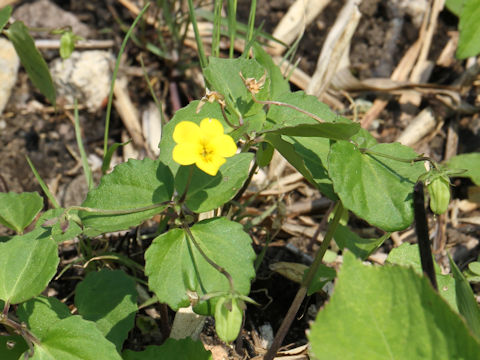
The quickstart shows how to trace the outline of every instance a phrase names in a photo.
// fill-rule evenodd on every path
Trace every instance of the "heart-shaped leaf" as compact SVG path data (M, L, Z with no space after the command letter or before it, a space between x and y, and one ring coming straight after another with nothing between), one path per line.
M145 272L147 276L150 289L155 292L160 302L166 303L174 310L189 305L188 291L196 292L200 296L209 293L229 290L229 284L226 278L205 260L183 229L173 229L155 238L145 255ZM223 218L215 218L198 222L191 228L191 232L202 251L214 262L228 271L234 282L235 290L241 294L248 295L250 287L250 282L254 275L253 263L255 255L250 244L251 240L248 234L244 232L240 224Z
M328 171L336 193L345 207L371 224L387 231L395 231L405 229L413 222L413 187L420 175L426 172L423 164L419 162L414 163L408 162L418 156L411 148L396 143L375 145L369 148L372 153L363 153L354 145L346 141L339 141L331 146Z
M123 343L127 336L129 331L133 328L135 319L135 314L138 308L136 304L137 294L135 287L135 281L122 271L118 270L112 271L104 269L102 271L89 273L82 282L77 285L75 297L75 303L79 313L84 319L94 321L104 336L117 346L117 350L120 350Z
M26 323L28 327L34 334L37 338L42 339L47 333L50 327L57 323L60 320L71 316L70 309L56 298L52 297L38 296L23 303L18 306L17 315L22 322Z
M51 326L39 344L35 344L34 349L34 355L29 359L36 360L96 360L100 359L105 360L121 360L120 356L116 350L114 345L104 337L94 323L83 319L79 316L70 316L70 317L60 320Z
M158 160L154 161L148 158L143 160L135 160L131 159L127 162L116 166L112 173L105 175L97 188L89 192L87 198L81 206L108 211L133 210L128 214L113 215L108 213L80 211L79 215L84 225L102 232L109 232L127 229L137 225L163 210L167 205L156 206L170 200L173 194L173 177L168 167L163 164ZM148 210L134 211L146 207L153 207Z
M44 229L40 228L32 231L24 235L14 237L6 242L0 243L0 299L13 304L21 303L40 294L45 288L55 274L59 261L56 242L50 238L50 233Z
M22 233L25 228L32 222L43 207L43 198L36 192L24 192L19 194L12 192L7 193L0 193L0 223L14 230L18 233Z
M161 359L176 360L187 360L191 359L200 360L211 360L212 356L210 352L205 350L203 344L199 341L195 341L189 338L177 340L169 338L160 346L148 346L144 351L138 352L127 350L123 352L123 360L157 360Z
M418 275L414 270L395 266L381 267L365 266L351 254L346 253L333 294L328 304L319 313L308 336L311 344L311 350L315 359L367 359L371 360L390 359L476 359L480 351L480 345L467 328L464 322L434 290L427 279Z

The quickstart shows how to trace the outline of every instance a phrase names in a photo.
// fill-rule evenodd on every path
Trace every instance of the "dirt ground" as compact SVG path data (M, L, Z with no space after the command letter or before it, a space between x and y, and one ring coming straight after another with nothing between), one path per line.
M78 154L71 109L62 106L65 102L59 98L59 108L54 110L31 84L22 68L10 99L0 119L0 191L35 191L42 192L25 159L29 157L46 183L64 206L81 203L87 191ZM311 246L312 233L328 211L329 203L320 201L320 195L302 180L289 193L259 198L252 207L252 211L262 211L278 201L285 212L277 211L264 227L273 226L274 222L294 224L297 228L283 226L269 247L252 289L252 298L264 306L260 308L253 306L248 307L242 348L247 359L262 354L255 346L260 327L268 323L277 330L299 285L271 271L269 265L278 261L307 262L317 245ZM337 100L343 107L337 112L353 118L355 112L349 99L355 99L359 122L376 99L386 99L387 104L367 127L379 141L394 141L422 108L431 107L437 119L436 125L429 134L415 143L412 147L440 161L457 153L480 151L480 122L478 113L462 113L445 105L433 91L423 93L413 115L398 103L400 93L366 89L359 91L336 92ZM165 116L171 119L175 110L202 96L204 90L197 84L198 62L193 48L185 45L179 59L158 56L144 47L146 40L158 45L158 32L145 22L137 29L135 41L128 42L120 71L128 78L128 93L138 112L145 110L152 99L141 72L140 54L151 78L155 78L154 91L165 106ZM418 18L397 6L400 1L364 0L360 7L362 17L350 45L350 70L358 79L389 78L402 58L419 36ZM79 1L55 0L55 4L76 17L89 28L89 39L114 41L109 49L114 57L118 52L126 29L136 17L119 1ZM457 18L444 9L440 14L428 58L433 62L433 70L426 82L439 87L452 86L466 71L466 62L451 58L449 62L438 63L438 59L457 28ZM344 0L332 2L306 29L295 56L300 70L311 76L314 72L323 44L344 4ZM467 250L458 255L461 265L479 256L480 226L466 223L453 226L450 218L445 218L441 238L437 240L440 256L443 249L459 246ZM94 112L80 111L80 122L87 153L101 159L106 107L102 107ZM306 343L305 331L324 299L319 294L306 299L284 343L296 347ZM294 0L289 0L258 1L256 24L263 24L263 30L271 34ZM80 273L71 270L52 286L68 304ZM146 336L133 331L125 347L137 350L162 341L161 334ZM478 81L477 77L458 92L462 102L474 106L480 105ZM125 141L126 131L118 112L114 107L111 120L110 143ZM472 183L464 179L454 179L454 197L456 203L469 198L468 190ZM133 254L137 249L128 247L128 237L135 236L133 231L123 238L111 237L111 246ZM239 20L247 23L250 1L239 0ZM265 240L264 232L255 230L252 234L256 251L260 251ZM203 339L206 343L219 344L211 328L206 324ZM415 235L409 230L395 235L402 241L415 242ZM389 239L379 251L379 259L396 245L395 240ZM459 207L459 213L472 217L479 216L477 207L473 206L467 209ZM56 50L41 50L47 61L51 62L58 57ZM371 233L376 231L358 220L358 232ZM289 213L295 206L315 202L318 205ZM65 260L75 255L72 249L65 249ZM13 7L17 8L34 1L17 1ZM125 154L120 150L113 161L120 162ZM230 358L241 358L229 347ZM13 234L0 226L0 235ZM164 32L167 48L171 41L168 33ZM288 243L294 244L299 253L287 248ZM148 151L137 149L139 156L148 155ZM447 142L450 136L457 136L453 145ZM41 32L36 39L52 37ZM288 166L282 176L289 175L292 171ZM149 13L161 16L161 11L157 9ZM361 110L361 104L367 104L367 110ZM46 210L49 203L45 197Z

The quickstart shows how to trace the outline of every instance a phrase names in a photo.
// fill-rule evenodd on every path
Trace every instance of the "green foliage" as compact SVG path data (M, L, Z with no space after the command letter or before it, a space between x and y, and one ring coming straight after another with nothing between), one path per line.
M242 153L229 158L219 171L216 176L211 176L203 172L195 167L193 170L192 181L189 186L186 198L186 204L189 209L198 213L205 212L219 207L230 200L239 190L247 178L250 164L254 155L247 153ZM190 167L181 167L178 172L175 179L176 190L179 194L183 194L188 180Z
M345 207L370 223L386 231L395 231L405 229L413 222L413 187L418 178L425 170L422 163L411 164L408 160L414 159L417 155L412 149L398 143L374 145L368 149L373 153L364 153L351 143L344 141L339 141L332 145L329 157L329 175L332 180L335 191ZM408 162L399 161L390 157L402 158Z
M137 225L163 210L166 206L161 204L170 200L173 194L173 177L169 169L158 160L154 161L150 159L138 160L131 159L127 162L116 166L113 172L104 176L97 188L89 192L87 198L81 206L99 210L94 212L80 211L79 215L84 225L102 232L108 232L126 229ZM133 210L124 214L112 215L100 212L104 211ZM152 206L151 209L135 212L134 210Z
M467 324L474 335L480 340L480 310L474 294L470 285L461 272L453 260L449 256L450 264L455 282L456 297L459 311L464 317L466 320Z
M0 243L0 299L11 304L18 304L38 295L43 291L55 274L59 259L57 252L57 245L45 230L41 229L36 229L25 235L17 235L6 242Z
M35 228L42 228L50 231L50 236L58 243L75 238L77 236L82 233L82 228L74 221L70 219L62 219L62 215L65 213L65 209L59 208L57 209L52 209L45 211L38 219ZM71 218L76 218L78 211L70 211L69 216Z
M462 177L467 177L471 179L476 185L480 186L480 153L469 153L455 156L449 159L446 165L448 169L456 170L457 169L462 170L466 170L466 172L455 174L455 176Z
M123 360L156 360L160 359L179 360L189 360L193 359L198 360L211 360L212 356L211 353L205 350L202 343L198 341L194 341L189 338L177 340L169 338L160 346L148 346L144 351L138 352L127 350L123 353Z
M308 288L307 296L309 296L319 291L324 287L326 283L335 279L336 275L336 271L332 268L325 265L321 264L315 274L314 279Z
M54 106L56 102L56 93L54 85L46 63L39 51L35 46L34 41L30 35L26 26L21 21L16 21L6 30L6 34L13 45L20 59L20 60L28 74L31 81Z
M12 7L9 5L0 10L0 31L2 31L4 27L7 23L11 15L12 11Z
M24 322L37 338L42 339L45 337L50 327L51 327L61 320L71 316L70 311L66 305L57 299L52 297L38 296L19 305L17 312L20 321Z
M23 233L23 230L32 222L43 206L43 198L36 192L24 192L19 194L12 192L7 193L0 193L0 223L14 230L18 233Z
M240 76L240 72L245 79L252 78L259 80L265 74L266 70L256 61L252 59L230 59L210 58L208 66L204 70L204 75L209 86L210 90L215 90L224 96L229 110L233 111L235 115L245 117L250 116L262 111L263 105L254 102L252 98ZM268 99L269 93L269 79L268 77L266 83L256 96L260 100Z
M19 360L21 355L28 349L28 345L22 337L18 335L10 335L6 336L2 335L0 338L0 358L3 360Z
M122 360L112 343L105 339L94 323L83 319L79 316L70 316L54 323L45 334L40 343L35 344L32 360L96 360L100 359L105 360Z
M459 25L460 36L456 56L461 59L462 59L480 54L480 22L478 21L480 17L480 0L465 0L461 9Z
M413 245L406 243L404 243L397 248L392 249L387 258L386 263L410 267L419 275L423 275L419 251L417 244ZM446 275L442 274L441 270L437 263L434 260L434 266L438 289L439 294L448 302L453 309L457 310L457 302L455 280L451 275Z
M348 252L344 257L344 263L339 274L334 293L328 304L320 312L308 335L314 359L384 359L388 358L409 359L476 359L480 350L480 344L470 333L463 322L433 289L427 279L419 277L413 270L395 266L387 267L368 267L363 265Z
M188 306L189 302L188 291L196 292L200 296L214 292L229 291L229 284L225 277L207 263L186 233L183 229L173 229L155 238L145 255L145 273L148 277L149 287L157 296L160 302L165 302L173 309ZM244 295L248 295L250 287L250 282L254 275L253 263L255 256L250 244L252 239L242 230L242 225L223 218L214 218L197 223L190 229L196 241L209 258L229 272L233 279L236 291ZM199 309L198 311L206 313L213 313L213 309Z
M78 309L78 313L86 320L94 321L99 329L106 338L116 345L117 350L121 350L122 345L127 336L129 331L133 328L137 309L136 301L137 297L137 293L135 287L135 281L122 271L118 270L112 271L104 269L100 271L89 273L82 282L77 285L75 296L75 304Z
M334 237L336 243L342 250L346 248L352 252L356 256L361 259L365 259L379 247L383 244L383 242L391 235L388 233L378 238L363 238L351 231L347 226L339 225L335 232Z

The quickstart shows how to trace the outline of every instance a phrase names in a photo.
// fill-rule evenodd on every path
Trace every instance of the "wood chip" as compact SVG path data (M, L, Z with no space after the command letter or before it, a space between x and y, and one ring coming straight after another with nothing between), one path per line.
M287 45L291 45L295 40L297 38L302 35L306 28L323 10L330 2L332 0L296 0L290 7L287 12L276 27L273 33L273 37L280 40ZM274 41L270 41L268 51L274 55L279 55L285 51L285 46Z
M412 146L422 139L423 137L432 132L433 129L435 129L436 123L435 117L431 108L427 107L418 114L409 124L402 133L396 140L406 146Z
M361 13L358 8L360 0L348 0L339 14L335 23L328 34L317 62L316 70L306 91L308 94L312 94L319 97L328 89L331 80L336 72L341 59L345 53L349 51L350 43L361 17Z

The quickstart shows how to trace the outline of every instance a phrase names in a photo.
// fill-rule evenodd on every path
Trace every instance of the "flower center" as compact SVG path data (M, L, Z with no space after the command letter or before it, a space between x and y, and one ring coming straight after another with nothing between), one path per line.
M202 141L201 142L201 148L200 155L206 163L207 162L211 162L215 150L214 149L209 143L208 140L204 140Z

